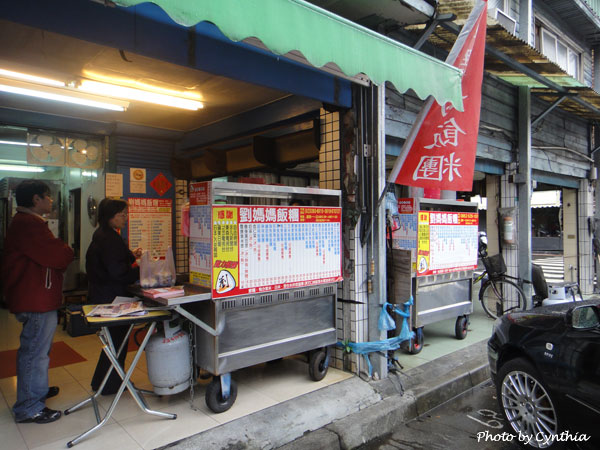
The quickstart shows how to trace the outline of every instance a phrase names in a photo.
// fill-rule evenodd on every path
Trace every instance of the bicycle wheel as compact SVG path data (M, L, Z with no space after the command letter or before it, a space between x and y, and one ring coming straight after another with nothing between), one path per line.
M491 318L495 319L502 315L513 311L524 310L526 306L525 297L523 291L514 283L504 278L499 280L488 280L481 289L479 296L480 301L484 310Z

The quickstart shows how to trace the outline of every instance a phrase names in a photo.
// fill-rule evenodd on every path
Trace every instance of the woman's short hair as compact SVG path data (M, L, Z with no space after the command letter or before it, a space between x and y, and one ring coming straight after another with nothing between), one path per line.
M109 220L113 218L117 214L124 210L128 207L128 203L125 200L108 198L104 198L100 203L98 207L98 220L100 227L104 228L109 227Z
M34 206L33 199L34 195L37 195L41 198L50 194L50 188L46 183L40 180L25 180L18 185L15 192L17 205L23 207L30 207Z

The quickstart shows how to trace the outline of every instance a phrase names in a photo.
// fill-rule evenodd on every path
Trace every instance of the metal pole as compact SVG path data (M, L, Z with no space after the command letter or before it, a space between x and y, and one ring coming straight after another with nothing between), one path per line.
M371 165L372 185L370 191L370 218L373 225L370 229L368 257L368 276L370 280L371 291L368 295L368 341L378 341L387 338L387 331L381 331L378 327L378 322L381 306L386 300L386 279L385 205L380 200L380 193L385 187L385 132L384 128L385 118L385 86L379 86L373 85L369 93L368 103L369 115L369 123L365 124L370 130L368 143L371 147ZM376 372L381 379L388 376L386 357L373 352L371 359L374 374Z
M525 280L531 280L531 266L532 262L531 253L532 246L531 229L531 201L532 187L531 164L531 97L530 88L526 86L520 86L519 91L518 100L519 104L518 117L518 171L520 184L518 186L518 224L519 222L518 245L519 277ZM523 286L526 300L529 305L531 297L531 284L525 283Z

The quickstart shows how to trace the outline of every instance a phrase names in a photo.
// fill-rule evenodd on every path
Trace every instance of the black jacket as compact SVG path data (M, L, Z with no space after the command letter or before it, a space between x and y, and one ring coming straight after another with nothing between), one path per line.
M86 254L86 270L88 278L88 301L93 304L110 303L117 296L129 296L126 287L139 279L139 267L131 267L136 259L125 243L122 237L114 229L100 227L95 231L90 245Z

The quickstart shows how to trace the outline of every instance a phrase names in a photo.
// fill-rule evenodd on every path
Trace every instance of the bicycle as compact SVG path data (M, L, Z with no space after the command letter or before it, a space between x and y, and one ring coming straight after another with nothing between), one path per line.
M518 278L512 277L506 274L506 266L503 258L501 254L490 256L487 253L487 237L480 235L480 239L478 252L485 269L480 275L475 278L474 284L482 280L487 276L487 280L483 281L479 294L479 299L484 310L489 317L496 319L506 313L517 310L525 310L527 306L526 298L519 284L525 281Z

